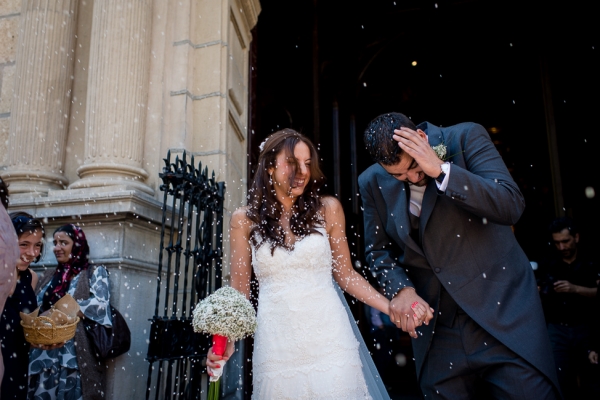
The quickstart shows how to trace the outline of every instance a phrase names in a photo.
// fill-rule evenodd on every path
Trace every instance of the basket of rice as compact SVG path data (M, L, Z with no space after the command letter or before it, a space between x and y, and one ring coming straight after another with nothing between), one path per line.
M26 341L35 345L51 345L65 342L74 337L77 325L80 319L77 315L79 311L79 305L71 296L67 294L54 304L51 309L39 315L39 307L30 314L20 313L21 319L21 325L23 328Z

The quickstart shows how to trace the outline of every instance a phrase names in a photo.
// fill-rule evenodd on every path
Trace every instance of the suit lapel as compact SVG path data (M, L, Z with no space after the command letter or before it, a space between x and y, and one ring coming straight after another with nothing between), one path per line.
M397 191L395 197L398 201L395 201L391 212L391 216L395 223L396 230L401 241L402 242L407 243L410 238L409 236L410 230L410 221L407 213L408 205L408 198L409 196L408 189L405 184L395 181L393 184ZM398 216L398 219L393 217Z
M426 133L428 138L428 142L430 146L435 146L443 142L444 142L444 132L438 127L427 122L424 122L420 124L419 123L418 128L422 130Z
M409 214L409 206L410 192L409 185L403 182L402 181L401 186L402 193L396 197L400 200L397 201L393 211L393 216L398 215L400 223L396 223L396 229L400 238L400 240L413 250L422 256L424 255L420 247L410 236L411 226Z
M426 225L435 205L438 196L437 193L437 186L435 180L431 179L426 188L423 199L420 220L419 234L421 243L423 243L423 236L425 229Z
M420 220L420 227L419 232L421 243L423 243L423 236L427 222L430 217L436 202L438 196L437 191L437 186L435 180L431 179L426 188L423 199ZM421 129L426 132L430 146L435 146L444 142L444 136L442 130L426 121L418 126Z

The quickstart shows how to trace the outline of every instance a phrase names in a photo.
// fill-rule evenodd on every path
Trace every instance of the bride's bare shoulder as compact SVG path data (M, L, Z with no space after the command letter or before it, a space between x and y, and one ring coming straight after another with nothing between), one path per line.
M321 213L327 223L332 223L330 222L336 221L340 218L344 218L343 208L340 202L336 197L330 196L324 196L320 198L321 204L321 208L319 212Z
M343 210L342 206L340 202L336 197L332 196L324 196L320 198L321 206L321 212L328 213L334 212L335 213Z
M230 224L230 228L234 229L237 228L241 228L249 231L253 224L253 222L248 218L247 213L250 206L243 206L235 210L232 214Z

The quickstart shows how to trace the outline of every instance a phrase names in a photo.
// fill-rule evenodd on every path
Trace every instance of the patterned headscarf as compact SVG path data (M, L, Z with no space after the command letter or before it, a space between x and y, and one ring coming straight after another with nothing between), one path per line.
M63 264L59 262L51 282L44 294L43 302L40 309L40 313L48 309L67 293L72 279L82 271L88 268L88 263L89 247L84 232L78 227L72 224L68 224L57 229L54 233L62 232L68 235L74 242L71 253L70 262Z

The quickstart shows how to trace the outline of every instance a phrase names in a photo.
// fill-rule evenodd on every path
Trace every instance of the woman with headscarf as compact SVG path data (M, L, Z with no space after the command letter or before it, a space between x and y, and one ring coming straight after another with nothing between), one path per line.
M94 267L88 264L89 247L84 232L77 225L69 224L59 227L53 234L54 252L58 265L53 273L41 278L36 291L41 313L49 309L61 298L68 293L77 301L80 307L80 317L89 318L98 323L110 327L112 323L109 308L109 286L108 271L102 266ZM84 327L81 322L77 327L76 336L59 348L34 348L30 351L28 399L36 399L76 400L83 399L88 400L104 398L105 365L94 356Z
M17 399L25 399L27 394L28 358L30 345L26 340L20 321L20 312L30 313L37 307L37 303L34 288L38 280L37 274L29 268L31 263L39 261L44 247L45 233L42 222L31 215L23 212L10 213L11 220L18 238L18 243L20 254L16 267L17 282L6 301L5 306L0 318L0 339L2 343L2 354L6 371L2 381L0 396L2 400Z

